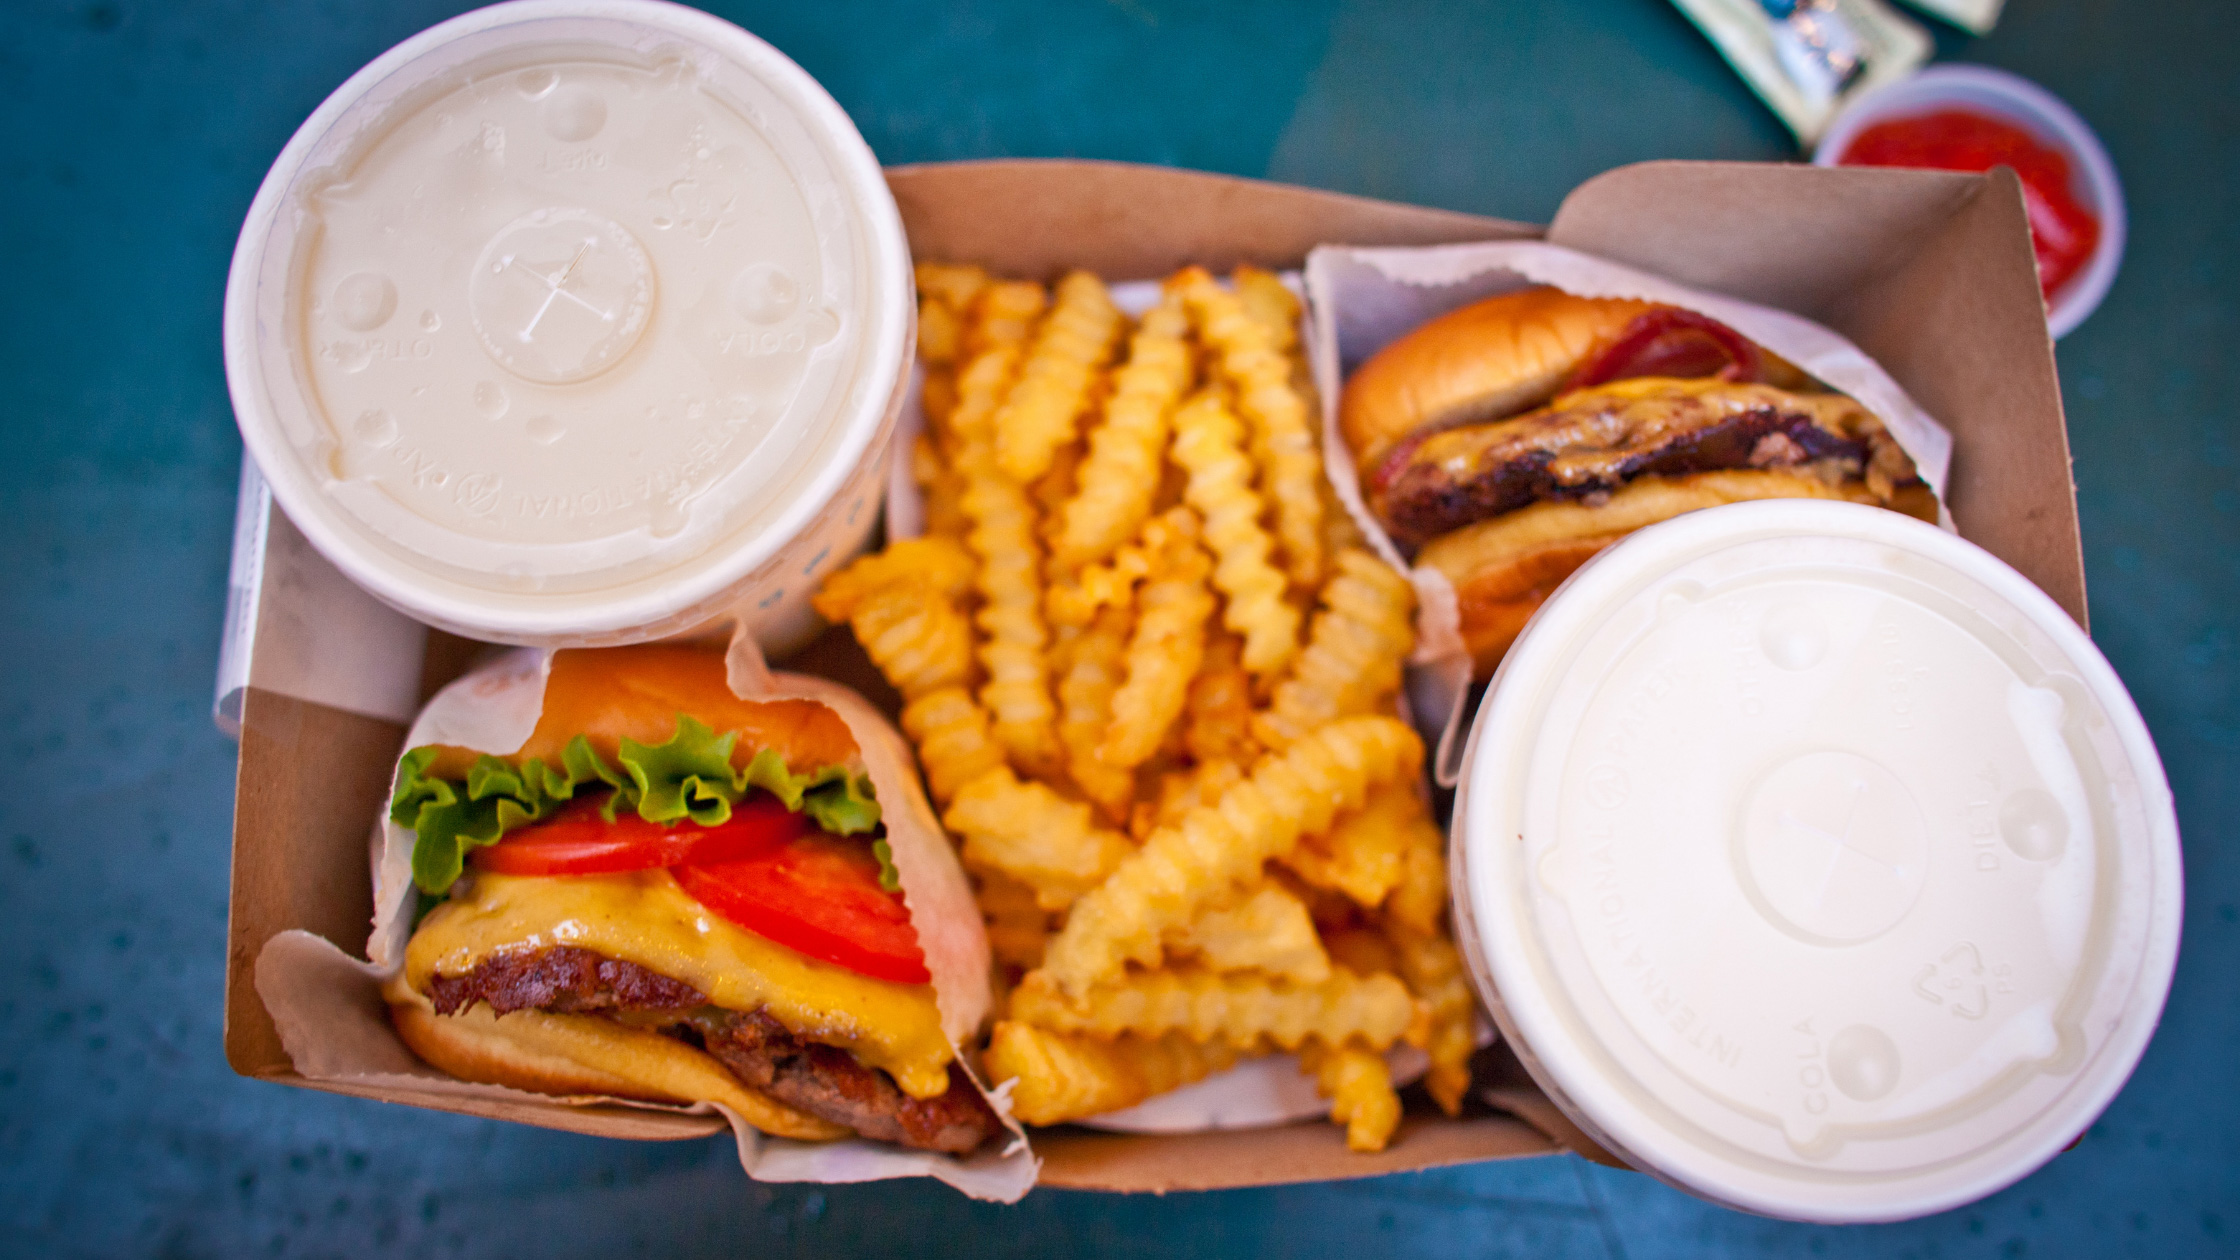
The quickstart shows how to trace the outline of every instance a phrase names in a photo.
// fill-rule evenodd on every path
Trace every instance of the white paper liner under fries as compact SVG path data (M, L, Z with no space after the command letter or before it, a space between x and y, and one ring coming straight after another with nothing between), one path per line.
M1446 575L1426 566L1411 567L1364 502L1353 457L1338 427L1339 400L1345 378L1375 352L1433 318L1488 297L1534 285L1548 285L1582 297L1640 299L1693 311L1719 321L1861 404L1881 421L1943 504L1953 440L1875 361L1838 333L1792 313L1681 285L1653 274L1542 242L1495 242L1444 246L1373 248L1325 246L1310 253L1305 273L1308 354L1322 406L1324 463L1340 500L1386 561L1410 575L1418 593L1417 640L1408 686L1420 723L1436 722L1433 771L1441 786L1453 787L1459 776L1472 672L1471 658L1463 643L1456 594Z
M310 932L286 932L268 942L257 959L255 983L298 1073L312 1080L390 1086L430 1095L553 1102L549 1096L456 1080L416 1060L391 1031L380 986L400 969L411 928L413 833L384 817L373 833L375 920L364 963ZM944 1031L958 1055L980 1026L990 1004L987 944L969 887L919 785L909 746L887 721L856 694L824 679L768 671L752 638L742 633L733 638L728 660L730 689L744 700L806 699L824 704L842 718L853 734L881 806L886 836L932 981ZM739 1158L748 1175L761 1181L843 1183L912 1176L932 1176L975 1198L1014 1203L1033 1186L1040 1166L1003 1098L990 1096L1008 1131L966 1160L864 1140L809 1142L767 1137L724 1108L667 1106L607 1097L569 1098L567 1102L700 1114L722 1112L736 1134ZM444 688L424 709L409 732L406 747L442 743L502 756L525 745L542 711L551 653L525 649L509 653Z

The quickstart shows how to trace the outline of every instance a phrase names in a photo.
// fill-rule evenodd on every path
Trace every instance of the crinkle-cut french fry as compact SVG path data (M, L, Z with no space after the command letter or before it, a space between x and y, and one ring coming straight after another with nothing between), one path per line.
M1136 535L1150 515L1161 478L1161 461L1168 437L1170 412L1192 379L1193 367L1187 341L1188 322L1178 300L1169 298L1148 312L1130 340L1126 362L1116 371L1098 423L1089 432L1086 457L1078 475L1078 493L1064 508L1052 548L1055 562L1070 569L1101 561Z
M1254 711L1250 677L1241 664L1241 644L1233 635L1217 631L1209 634L1199 674L1193 679L1186 704L1185 751L1200 765L1221 762L1248 765L1260 752L1256 738L1251 733L1251 721Z
M1059 685L1059 736L1066 749L1068 774L1075 786L1113 822L1125 822L1134 792L1134 776L1125 768L1112 766L1095 755L1110 719L1112 696L1121 684L1132 613L1126 606L1105 609L1073 642L1070 660Z
M983 287L972 302L953 376L953 397L942 414L929 409L928 419L942 453L955 465L968 433L992 443L992 419L1015 377L1025 343L1045 305L1046 297L1040 285L1022 282L999 282Z
M848 622L867 654L907 701L937 689L966 684L972 668L972 631L955 598L971 585L974 562L969 552L955 540L933 536L896 542L879 554L862 556L828 579L811 601L818 612L829 619Z
M1394 718L1373 715L1337 720L1258 762L1247 779L1228 788L1216 805L1192 810L1173 826L1157 831L1104 882L1079 901L1051 947L1044 967L1067 992L1076 994L1119 974L1129 959L1153 966L1160 957L1160 936L1169 926L1186 921L1205 902L1259 873L1264 862L1289 852L1302 833L1326 831L1336 813L1359 807L1372 789L1420 768L1422 744L1410 727Z
M920 303L918 319L918 356L929 372L935 372L954 362L960 352L964 336L965 322L957 308L937 297L929 296Z
M1108 764L1129 769L1139 765L1155 754L1186 703L1189 685L1202 659L1207 622L1215 610L1215 599L1206 584L1213 564L1198 543L1196 517L1186 509L1176 509L1165 517L1171 528L1157 553L1152 571L1138 593L1135 623L1125 654L1125 679L1110 699L1111 721L1096 755Z
M926 419L926 430L922 437L945 432L957 401L957 382L955 373L945 367L928 370L920 395L920 405Z
M919 322L919 358L930 369L937 369L954 361L961 353L966 324L965 316L975 296L989 282L985 271L979 267L921 263L914 268L920 299Z
M960 689L969 682L972 668L971 630L968 621L951 598L916 582L898 582L877 588L851 604L844 618L836 612L824 612L827 617L846 620L868 656L907 702L941 689ZM820 613L828 606L819 600Z
M1422 936L1442 934L1442 917L1448 902L1448 886L1446 864L1446 838L1435 825L1410 827L1401 878L1384 903L1384 913L1391 920Z
M1049 930L1049 917L1030 886L993 869L975 872L976 897L984 918L991 954L999 964L1028 970L1040 964Z
M1060 910L1072 904L1082 893L1102 882L1134 849L1123 834L1094 825L1088 805L1066 799L1041 782L1018 780L1008 769L995 770L969 782L954 794L942 821L961 838L961 859L968 868L999 871L1032 887L1045 910Z
M1369 711L1398 687L1404 662L1414 643L1412 623L1413 589L1406 579L1367 551L1349 550L1335 556L1335 573L1323 591L1306 646L1295 661L1291 674L1276 686L1269 708L1254 718L1254 733L1266 747L1277 750L1335 718Z
M1435 837L1439 834L1413 784L1403 781L1377 788L1360 809L1339 817L1326 835L1305 837L1282 861L1310 885L1340 891L1363 907L1376 908L1403 879L1407 854L1419 831L1426 828Z
M1046 615L1053 626L1087 626L1105 609L1132 606L1137 584L1156 572L1169 552L1178 551L1186 539L1195 535L1198 525L1194 514L1178 506L1146 521L1138 537L1114 553L1106 562L1085 566L1064 577L1055 577L1045 596ZM1053 570L1060 568L1053 557Z
M1078 567L1067 577L1055 578L1046 595L1047 614L1052 625L1087 625L1105 608L1128 605L1134 599L1135 585L1152 574L1169 552L1179 550L1187 539L1194 538L1200 527L1196 515L1179 505L1145 521L1138 535L1101 563Z
M1046 667L1053 681L1062 681L1070 669L1074 658L1075 648L1081 637L1082 629L1078 627L1064 626L1052 626L1050 630L1049 644L1046 653Z
M1444 935L1419 933L1390 921L1386 931L1397 957L1399 973L1428 1011L1427 1049L1431 1062L1425 1085L1439 1106L1449 1115L1458 1114L1471 1080L1470 1062L1475 1050L1475 1002L1457 949Z
M1424 825L1410 827L1401 878L1384 903L1385 934L1398 955L1397 968L1431 1010L1429 1044L1433 1064L1426 1087L1449 1114L1456 1113L1470 1083L1469 1062L1475 1048L1474 1000L1462 971L1460 956L1446 934L1443 919L1447 903L1446 838L1426 819Z
M1004 750L993 740L988 716L965 686L953 686L934 690L908 702L901 711L900 723L916 747L934 803L946 805L963 785L1006 765Z
M1026 281L992 281L978 290L965 310L969 320L961 350L962 357L969 359L1000 343L1023 349L1048 306L1048 295L1040 284Z
M1159 825L1164 826L1177 822L1192 809L1215 806L1228 789L1246 778L1248 762L1216 760L1203 762L1187 770L1168 775L1161 781L1159 803Z
M1154 785L1170 772L1188 767L1189 761L1185 740L1185 723L1178 717L1168 725L1165 735L1151 757L1137 767L1138 782Z
M1230 282L1247 313L1269 337L1270 346L1290 363L1292 386L1301 398L1311 425L1321 414L1300 330L1301 302L1275 273L1249 266L1241 266L1231 273ZM1344 511L1327 492L1322 496L1325 522L1334 511L1342 515ZM1334 551L1327 525L1325 531L1326 556ZM1338 545L1356 545L1350 541ZM1322 485L1327 491L1327 478Z
M1105 608L1130 605L1136 583L1149 575L1153 564L1153 548L1141 544L1122 547L1107 563L1091 565L1052 585L1045 598L1051 624L1086 626ZM1162 528L1161 520L1155 519L1146 528L1147 536Z
M1250 315L1241 301L1201 268L1191 267L1170 278L1168 284L1185 299L1198 333L1214 354L1222 377L1235 389L1238 408L1254 426L1254 449L1265 469L1264 488L1275 509L1277 536L1282 548L1284 566L1294 586L1305 592L1321 585L1324 560L1321 535L1322 498L1318 487L1324 473L1306 402L1292 383L1292 362L1272 345L1267 331Z
M1326 481L1320 486L1324 502L1323 533L1326 554L1334 558L1349 548L1370 551L1370 543L1358 524Z
M875 592L899 585L908 585L940 595L956 597L972 587L976 565L971 553L954 540L932 537L893 541L883 551L861 555L827 579L811 601L819 613L832 620L846 620L853 616L856 605Z
M1299 346L1298 325L1302 303L1275 272L1244 264L1231 272L1230 281L1241 306L1268 337L1270 348L1280 354L1289 355Z
M962 508L963 481L948 464L930 434L920 433L914 441L911 453L913 479L919 487L924 507L925 530L927 535L962 540L971 523Z
M1224 1043L1200 1044L1179 1036L1151 1039L1128 1037L1109 1040L1069 1036L1007 1020L997 1022L982 1062L991 1081L1016 1080L1011 1097L1012 1114L1027 1124L1049 1125L1123 1109L1235 1065L1240 1052Z
M1348 1149L1359 1152L1383 1151L1399 1123L1402 1108L1383 1055L1358 1045L1330 1046L1309 1044L1299 1051L1301 1066L1316 1077L1318 1092L1332 1101L1331 1121L1345 1126Z
M960 464L968 436L992 447L992 416L1017 366L1021 350L1015 343L995 342L962 361L954 377L955 396L944 423L935 430L937 442L953 468Z
M971 523L966 540L980 559L979 590L983 600L974 620L984 635L979 656L988 677L979 696L994 720L994 734L1014 765L1032 774L1049 774L1062 764L1045 656L1048 639L1041 611L1040 552L1034 507L1024 487L995 467L992 438L976 423L961 426L955 466L966 484L961 506ZM969 391L957 410L963 417L973 397Z
M1095 374L1109 358L1126 321L1099 280L1089 272L1068 273L1058 284L1055 304L1038 329L1018 377L995 416L997 464L1005 474L1020 482L1032 482L1048 471L1054 451L1074 437L1076 418L1085 406Z
M1363 976L1335 967L1321 983L1303 984L1248 972L1220 973L1196 966L1123 974L1070 1001L1045 970L1030 972L1011 994L1010 1018L1057 1031L1107 1037L1129 1034L1152 1037L1180 1031L1199 1041L1222 1040L1241 1049L1268 1042L1290 1051L1312 1036L1331 1043L1355 1039L1379 1049L1422 1036L1423 1013L1403 982L1391 973Z
M992 418L1016 374L1024 343L1044 305L1044 294L1039 285L1007 281L982 288L965 313L967 319L955 359L948 368L928 375L944 382L923 395L929 431L945 459L954 465L967 432L992 437Z
M1245 637L1242 662L1253 675L1265 677L1282 670L1297 652L1301 612L1286 600L1286 577L1268 561L1274 542L1261 527L1262 502L1252 486L1253 469L1244 449L1245 433L1242 423L1230 412L1219 390L1207 389L1195 395L1175 412L1173 456L1189 475L1184 500L1203 517L1206 542L1218 558L1212 581L1226 598L1222 624Z
M907 702L944 687L961 687L970 681L972 670L972 635L968 619L951 599L904 584L888 588L859 607L850 621L851 629L869 656Z
M1187 472L1169 460L1162 463L1158 489L1154 497L1154 515L1166 512L1184 504L1184 495L1187 488Z
M1360 974L1383 972L1400 973L1400 956L1387 930L1365 925L1335 931L1324 925L1321 938L1331 962Z
M1225 760L1201 762L1185 770L1170 771L1157 776L1155 796L1136 801L1130 817L1130 833L1141 842L1162 827L1172 826L1192 809L1217 804L1222 793L1246 776L1239 762Z
M1204 966L1216 971L1258 971L1300 984L1316 985L1331 977L1331 964L1304 903L1274 883L1264 883L1233 899L1207 905L1180 930L1170 930L1164 939L1168 954L1195 955Z
M1283 884L1307 905L1327 946L1354 931L1367 929L1371 924L1370 914L1350 898L1334 890L1319 888L1301 879L1285 863L1270 863L1266 871L1267 877ZM1386 963L1356 965L1347 961L1356 970L1392 970ZM1345 962L1334 952L1333 959Z
M979 292L991 282L986 270L978 265L919 262L914 265L914 276L917 288L922 297L941 301L960 313L967 310Z
M1029 485L1030 496L1037 508L1039 525L1046 547L1049 537L1057 528L1057 513L1075 496L1077 476L1082 453L1079 443L1067 443L1052 454L1049 470ZM1059 569L1052 560L1048 565L1054 577Z

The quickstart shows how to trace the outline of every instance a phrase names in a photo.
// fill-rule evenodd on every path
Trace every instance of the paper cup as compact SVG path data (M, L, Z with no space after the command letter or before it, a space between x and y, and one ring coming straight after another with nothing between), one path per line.
M913 346L910 262L898 214L875 159L839 106L799 67L746 31L694 10L650 0L519 0L466 14L405 41L352 77L296 132L258 192L233 259L224 314L227 376L244 442L292 522L351 579L417 620L475 638L549 647L652 640L736 617L777 649L814 627L806 597L869 533Z
M1640 1169L1712 1201L1766 1215L1822 1222L1891 1221L1953 1208L2017 1182L2072 1142L2115 1096L2151 1038L2171 982L2181 918L2180 850L2172 800L2147 730L2116 676L2077 625L2030 582L1970 542L1894 513L1849 504L1788 499L1713 508L1641 530L1580 569L1546 602L1504 661L1472 731L1453 833L1456 934L1481 996L1534 1078L1585 1133Z

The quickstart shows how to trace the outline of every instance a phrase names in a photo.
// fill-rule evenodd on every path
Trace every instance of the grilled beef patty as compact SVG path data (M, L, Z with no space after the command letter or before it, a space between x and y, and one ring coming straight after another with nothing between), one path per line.
M1596 500L1635 478L1732 469L1820 467L1832 475L1907 484L1918 479L1909 459L1871 414L1842 394L1795 394L1768 386L1711 381L1624 381L1576 392L1541 410L1514 418L1416 434L1396 447L1366 486L1370 504L1403 543L1416 545L1476 521L1549 499Z
M453 1015L481 1001L499 1015L525 1009L574 1014L657 1011L687 1012L707 1004L707 998L691 986L632 963L610 959L587 949L564 946L493 955L460 977L430 976L427 993L438 1015Z
M975 1150L999 1125L960 1063L950 1063L950 1087L944 1094L920 1100L903 1093L886 1072L863 1065L843 1049L800 1039L764 1012L739 1013L706 1006L686 1024L701 1046L744 1082L800 1110L852 1127L863 1136L916 1148L962 1154Z
M456 1014L481 1001L499 1015L525 1009L620 1018L634 1026L651 1027L707 1051L745 1084L799 1110L853 1128L863 1136L916 1148L962 1154L974 1150L1001 1126L959 1063L950 1064L950 1088L940 1096L920 1100L906 1095L886 1072L863 1065L844 1049L803 1040L762 1011L738 1012L712 1006L696 988L632 963L611 959L587 949L564 946L490 956L462 976L431 976L427 993L438 1015Z

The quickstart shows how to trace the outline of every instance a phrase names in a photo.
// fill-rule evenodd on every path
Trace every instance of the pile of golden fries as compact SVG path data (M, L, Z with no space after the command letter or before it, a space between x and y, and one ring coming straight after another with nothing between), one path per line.
M1421 741L1394 713L1403 663L1412 646L1412 587L1365 546L1325 481L1294 296L1273 273L1241 267L1226 285L1195 266L1168 278L1156 305L1131 322L1095 275L1074 271L1054 286L992 278L975 266L918 266L926 431L909 454L926 502L927 534L860 559L825 584L816 607L851 629L906 702L901 719L976 886L999 971L999 1015L983 1060L992 1081L1014 1079L1013 1108L1026 1123L1052 1124L1128 1107L1260 1053L1293 1052L1314 1076L1354 1149L1383 1149L1401 1116L1384 1052L1403 1040L1429 1052L1428 1092L1451 1115L1462 1105L1474 1043L1473 1001L1445 923L1444 841L1423 800Z

